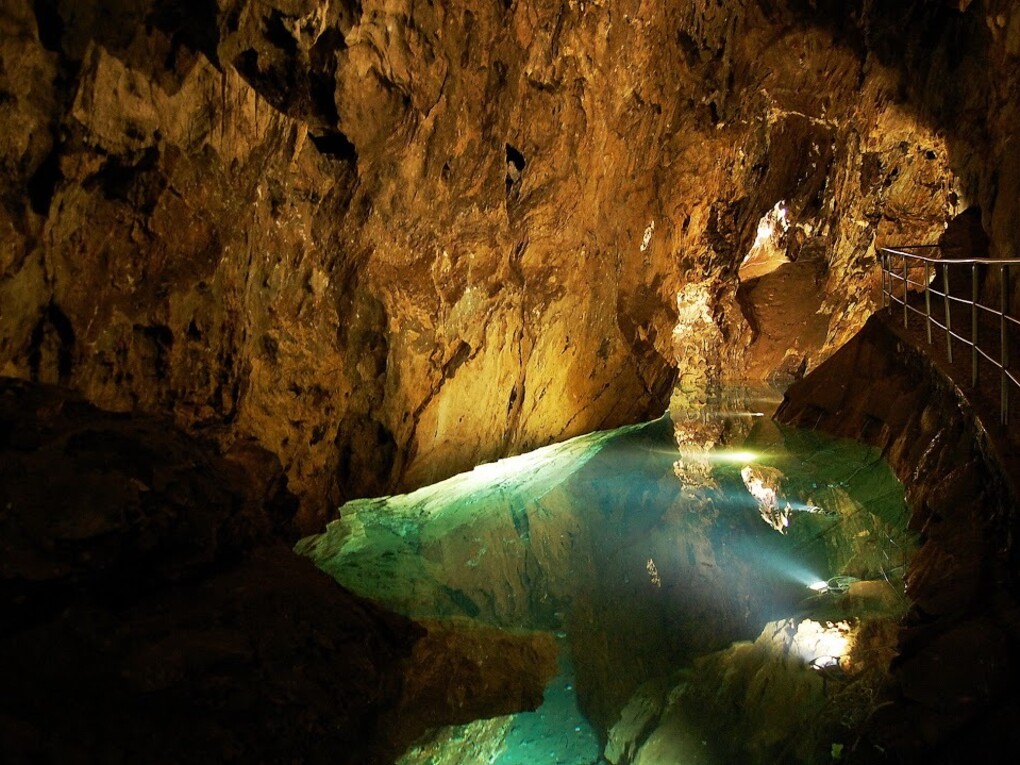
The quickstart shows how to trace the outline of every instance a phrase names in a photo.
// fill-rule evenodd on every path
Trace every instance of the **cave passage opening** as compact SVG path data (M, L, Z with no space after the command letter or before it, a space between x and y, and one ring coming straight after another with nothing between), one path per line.
M854 732L875 705L892 652L898 620L907 608L902 576L916 545L902 486L874 448L776 424L770 416L779 400L772 390L727 388L692 404L690 398L653 422L592 434L484 466L407 495L351 501L323 534L301 540L297 549L353 591L417 619L468 619L511 632L538 631L554 634L559 651L559 674L546 686L544 704L536 710L439 730L404 753L400 765L451 763L629 763L820 762L854 741Z

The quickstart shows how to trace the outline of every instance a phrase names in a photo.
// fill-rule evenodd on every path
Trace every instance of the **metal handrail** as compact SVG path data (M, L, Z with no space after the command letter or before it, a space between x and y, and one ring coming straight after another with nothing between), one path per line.
M902 245L897 247L880 248L879 255L881 268L882 308L891 308L894 302L902 305L904 327L908 327L910 312L924 317L928 344L933 344L933 326L945 332L947 360L953 364L953 339L971 347L972 387L976 388L979 380L979 360L984 359L1000 371L1000 424L1008 426L1010 386L1020 387L1020 379L1010 368L1010 325L1020 326L1020 320L1009 313L1010 267L1020 267L1020 260L980 258L934 258L908 251L941 249L939 245ZM978 265L998 266L1000 271L998 308L982 304L979 299ZM999 317L999 359L994 358L980 343L978 318L979 310ZM953 329L951 303L971 306L971 338L966 338ZM970 298L950 294L950 272L965 271L961 266L970 266ZM923 290L924 310L909 304L908 293L912 286ZM933 295L943 299L944 324L934 317L931 299ZM919 282L910 278L910 271L923 267L923 281ZM902 284L902 299L893 292L893 284L897 281ZM932 282L937 280L941 268L942 291L932 288ZM894 264L894 257L901 261Z

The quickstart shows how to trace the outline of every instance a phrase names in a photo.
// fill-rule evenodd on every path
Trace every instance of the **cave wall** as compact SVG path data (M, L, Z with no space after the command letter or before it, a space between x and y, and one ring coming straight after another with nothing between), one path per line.
M181 426L229 444L250 438L279 457L302 504L301 523L312 529L344 498L407 489L498 456L660 412L676 374L696 387L717 378L787 379L809 370L856 331L875 307L875 245L935 240L953 213L979 204L996 254L1010 251L1020 186L1011 140L1020 16L1005 3L913 2L891 10L865 2L696 2L476 0L458 3L399 0L224 0L185 4L169 0L9 0L0 11L0 373L70 385L104 408L170 413ZM791 227L778 241L793 263L742 285L736 271L756 239L760 219L783 200Z

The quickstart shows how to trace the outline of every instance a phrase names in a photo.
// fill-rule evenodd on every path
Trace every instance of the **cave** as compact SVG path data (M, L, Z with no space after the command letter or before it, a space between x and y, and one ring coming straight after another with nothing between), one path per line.
M0 762L333 762L375 765L588 765L1010 762L1020 743L1017 456L1020 415L1020 152L1020 7L1008 0L554 0L5 0L0 11L0 724Z

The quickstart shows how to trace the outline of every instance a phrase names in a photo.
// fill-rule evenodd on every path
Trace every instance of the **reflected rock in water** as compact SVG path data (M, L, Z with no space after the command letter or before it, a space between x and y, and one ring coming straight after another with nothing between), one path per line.
M468 618L504 630L547 631L560 649L559 674L546 688L544 705L533 716L515 715L512 722L446 729L408 751L404 763L454 763L468 749L494 765L513 765L554 759L570 765L590 764L599 754L611 764L815 762L832 721L814 705L828 703L844 663L811 669L812 651L834 656L836 649L822 645L828 623L868 628L872 606L902 597L901 568L914 547L902 487L873 449L777 425L766 416L770 395L739 390L700 397L675 396L687 408L650 423L584 437L489 465L407 495L350 502L324 534L303 540L297 548L346 586L414 618ZM811 598L808 585L836 577L887 582L892 590L858 588L851 608L849 591ZM795 753L782 750L792 725L814 725L815 736ZM478 653L500 652L497 639ZM491 734L498 742L473 740Z
M756 502L762 519L771 527L784 535L789 528L791 508L781 497L780 487L783 476L782 472L775 468L748 465L743 467L740 472L744 485Z

